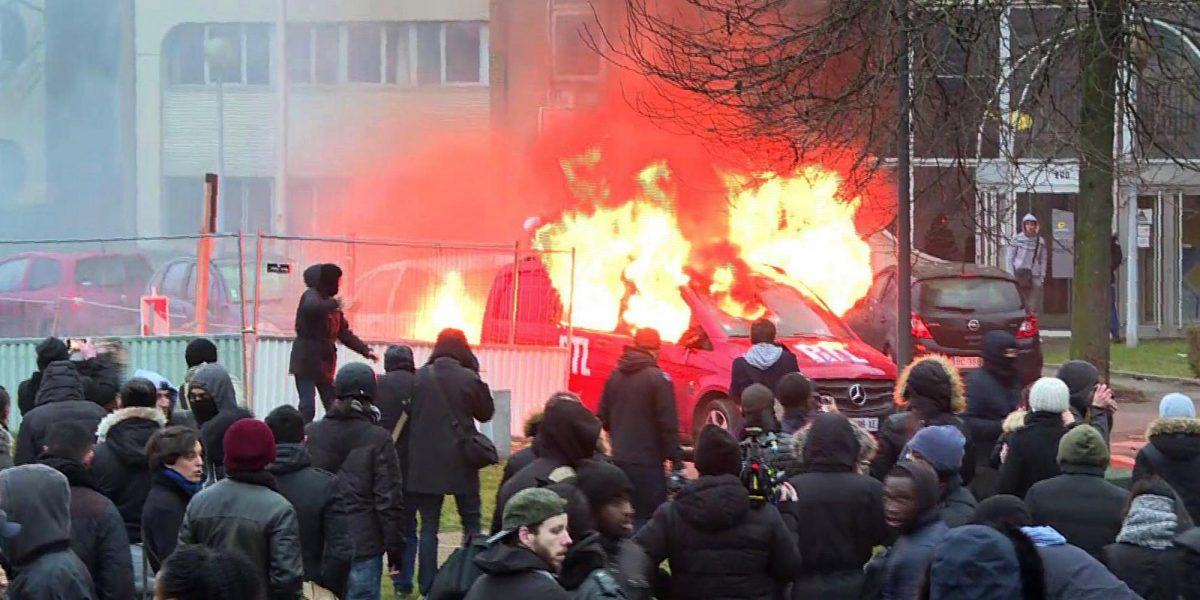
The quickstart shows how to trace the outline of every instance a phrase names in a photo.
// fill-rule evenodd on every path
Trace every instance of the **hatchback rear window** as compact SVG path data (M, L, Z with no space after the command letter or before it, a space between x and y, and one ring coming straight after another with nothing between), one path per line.
M75 269L75 280L77 284L108 287L113 286L135 286L142 285L149 279L150 273L148 264L142 258L131 256L112 255L114 256L102 256L82 259L77 262Z
M949 278L931 279L918 282L915 287L915 295L922 310L947 310L984 313L1001 312L1013 312L1022 310L1023 306L1019 291L1014 282L1001 279L973 277L969 278Z

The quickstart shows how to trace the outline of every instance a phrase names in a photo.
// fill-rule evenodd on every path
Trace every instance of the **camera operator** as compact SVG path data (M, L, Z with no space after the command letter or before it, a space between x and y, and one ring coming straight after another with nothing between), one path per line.
M739 435L744 462L752 457L760 460L772 469L780 481L792 476L799 474L801 465L799 458L793 453L793 440L792 435L780 432L777 421L766 416L774 410L775 397L770 389L761 384L754 384L743 390L741 410L743 425Z

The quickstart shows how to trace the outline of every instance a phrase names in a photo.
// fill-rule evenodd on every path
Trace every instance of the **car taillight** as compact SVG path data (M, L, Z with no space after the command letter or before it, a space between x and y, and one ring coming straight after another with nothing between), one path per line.
M914 312L911 316L911 334L914 339L933 339L932 334L927 325L921 317L921 316Z
M1037 315L1030 313L1022 322L1015 336L1018 339L1031 339L1037 337L1039 333L1038 322Z

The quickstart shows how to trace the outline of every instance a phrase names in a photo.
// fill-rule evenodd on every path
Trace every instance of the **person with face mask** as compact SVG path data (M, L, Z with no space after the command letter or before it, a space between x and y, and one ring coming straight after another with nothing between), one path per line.
M1020 377L1016 366L1017 344L1015 337L1008 332L996 330L986 334L983 341L983 368L972 372L965 378L967 409L962 419L966 425L975 450L974 454L963 459L974 461L976 466L975 477L971 483L971 490L976 497L982 499L995 494L999 471L991 466L991 453L1002 433L1004 419L1017 408L1020 402L1021 388Z
M296 311L295 323L296 337L291 349L289 371L294 377L299 400L299 409L307 423L315 418L315 399L318 392L326 410L335 397L333 380L337 358L336 343L339 342L371 361L377 360L375 353L351 330L337 297L342 273L340 267L331 263L311 265L304 272L304 281L308 289L302 295Z
M126 526L116 505L100 492L90 472L93 456L94 435L80 424L67 421L51 425L46 446L38 462L55 469L67 477L70 488L70 507L71 549L84 563L92 577L98 597L105 600L124 600L135 596L134 572Z
M493 546L476 557L476 565L484 572L470 588L465 600L487 600L497 598L521 598L555 600L565 600L573 597L558 581L556 576L560 571L572 541L568 531L567 502L553 491L543 488L530 488L517 493L504 508L502 529L488 541Z
M885 518L889 526L900 534L898 539L885 555L874 560L868 566L868 580L878 583L879 597L885 600L906 600L916 597L922 576L932 561L935 549L945 537L949 529L940 517L938 509L939 486L936 473L926 464L901 459L889 472L884 483L884 506Z
M223 454L223 441L225 433L236 421L253 417L252 413L238 406L232 381L226 369L218 363L207 363L198 369L188 389L189 401L196 421L200 428L200 437L205 453L206 482L212 483L225 477Z

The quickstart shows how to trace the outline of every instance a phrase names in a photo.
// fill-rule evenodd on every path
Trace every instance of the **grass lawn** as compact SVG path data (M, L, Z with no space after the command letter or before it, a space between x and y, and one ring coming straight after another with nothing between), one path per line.
M1137 348L1128 348L1123 344L1111 346L1111 366L1112 370L1176 377L1195 378L1187 362L1187 341L1182 339L1143 340ZM1069 339L1042 339L1044 359L1047 364L1061 364L1069 358Z

